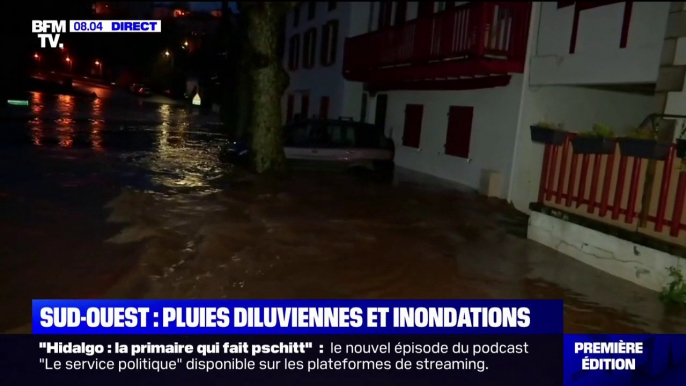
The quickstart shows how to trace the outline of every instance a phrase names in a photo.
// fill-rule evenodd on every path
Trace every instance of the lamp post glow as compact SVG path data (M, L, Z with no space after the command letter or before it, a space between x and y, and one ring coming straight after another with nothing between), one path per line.
M98 65L99 75L102 76L102 63L98 60L97 61L96 59L95 64L97 67Z
M73 61L68 57L65 59L68 64L69 64L69 69L71 73L72 69Z
M164 55L169 58L170 58L170 62L173 67L174 65L174 58L169 51L170 50L166 50L164 53Z

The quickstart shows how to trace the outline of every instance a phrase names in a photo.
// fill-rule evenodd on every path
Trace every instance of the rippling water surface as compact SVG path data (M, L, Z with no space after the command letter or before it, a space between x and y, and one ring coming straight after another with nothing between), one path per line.
M0 292L0 331L29 322L31 298L135 297L172 298L548 298L565 299L565 329L570 332L608 332L673 331L686 332L685 316L682 311L665 308L657 299L657 294L603 273L524 238L527 218L503 204L464 192L417 182L415 177L399 175L393 185L358 176L297 171L285 179L260 178L234 170L218 161L217 149L225 140L212 117L189 112L183 107L106 99L90 100L34 94L30 110L8 112L0 122L0 212Z

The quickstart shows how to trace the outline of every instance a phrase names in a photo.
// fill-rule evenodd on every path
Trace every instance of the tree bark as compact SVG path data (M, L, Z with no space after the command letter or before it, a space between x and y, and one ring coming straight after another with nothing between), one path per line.
M246 18L248 34L247 40L250 52L246 53L250 59L250 74L252 97L252 110L250 114L250 124L251 144L255 169L258 173L281 172L285 170L285 155L283 149L283 140L281 126L281 97L288 84L288 77L279 59L278 50L281 21L282 16L290 7L291 3L253 2L240 2L241 10Z

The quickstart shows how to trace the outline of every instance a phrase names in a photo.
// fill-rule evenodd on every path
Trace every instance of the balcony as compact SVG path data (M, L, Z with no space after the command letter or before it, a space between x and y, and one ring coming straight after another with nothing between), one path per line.
M382 89L467 89L502 86L509 82L509 74L523 72L526 53L531 3L517 2L471 2L458 7L409 21L401 25L383 28L377 31L346 39L343 70L346 80L366 82L373 88Z

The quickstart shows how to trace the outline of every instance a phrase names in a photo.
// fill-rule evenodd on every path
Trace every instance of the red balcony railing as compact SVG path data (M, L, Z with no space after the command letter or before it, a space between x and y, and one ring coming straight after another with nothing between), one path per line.
M525 57L530 14L531 3L517 2L472 2L435 14L430 17L417 18L398 26L383 28L377 31L346 39L344 62L344 74L353 79L355 73L362 73L387 67L406 66L415 66L440 61L475 58L486 58L523 61Z

